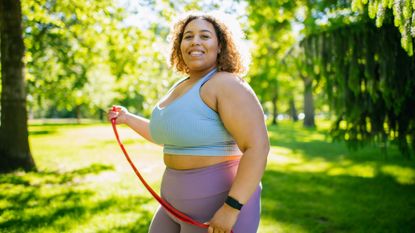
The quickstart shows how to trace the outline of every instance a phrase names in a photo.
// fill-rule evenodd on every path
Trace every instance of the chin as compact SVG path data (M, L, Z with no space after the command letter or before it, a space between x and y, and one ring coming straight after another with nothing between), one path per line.
M190 69L188 70L195 71L201 71L212 68L214 66L210 65L207 65L204 61L203 63L197 64L194 63L192 64L187 65L187 67Z
M200 71L208 68L209 67L204 64L199 65L193 64L190 65L188 65L189 70L198 71Z

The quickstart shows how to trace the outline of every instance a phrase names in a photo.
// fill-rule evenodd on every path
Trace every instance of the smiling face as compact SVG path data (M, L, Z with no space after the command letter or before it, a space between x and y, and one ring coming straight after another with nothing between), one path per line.
M211 69L217 65L217 56L220 50L220 46L218 40L214 27L211 23L201 18L197 18L189 22L184 29L183 34L182 40L180 44L180 48L183 60L189 70L189 73L202 73Z

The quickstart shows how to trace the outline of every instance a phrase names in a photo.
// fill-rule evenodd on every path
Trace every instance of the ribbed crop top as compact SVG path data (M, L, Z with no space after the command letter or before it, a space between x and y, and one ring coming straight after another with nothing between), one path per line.
M164 145L163 152L169 154L209 156L242 155L235 141L225 128L218 114L204 103L200 95L200 87L212 77L216 70L215 68L199 80L185 93L161 109L160 104L179 84L188 79L182 79L173 86L165 97L154 107L149 124L151 137L156 143Z

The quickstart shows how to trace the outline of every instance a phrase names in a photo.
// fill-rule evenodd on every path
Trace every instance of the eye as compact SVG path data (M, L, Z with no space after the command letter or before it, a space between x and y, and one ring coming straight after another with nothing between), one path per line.
M188 35L183 38L186 40L191 39L193 37L190 35Z
M204 39L209 39L211 37L208 35L201 35L201 38Z

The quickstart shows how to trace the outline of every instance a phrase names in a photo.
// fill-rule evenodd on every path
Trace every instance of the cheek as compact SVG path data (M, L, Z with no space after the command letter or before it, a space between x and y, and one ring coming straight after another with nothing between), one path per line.
M215 40L211 41L211 42L209 46L211 51L217 52L219 48L218 42Z
M219 49L219 46L217 44L213 44L210 46L210 50L212 53L213 54L216 56Z
M186 46L184 42L181 42L180 45L179 50L180 48L180 52L183 56Z

